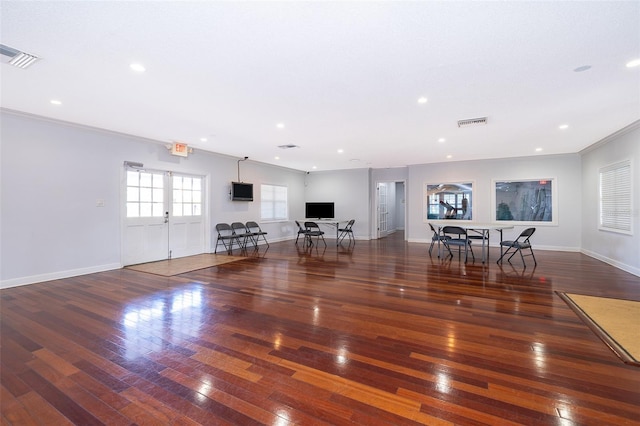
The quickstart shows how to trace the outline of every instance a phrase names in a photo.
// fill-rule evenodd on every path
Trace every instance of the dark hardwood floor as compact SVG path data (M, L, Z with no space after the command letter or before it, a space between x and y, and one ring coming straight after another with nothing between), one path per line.
M404 243L401 232L377 241L359 241L350 249L332 246L306 251L291 241L276 243L241 261L167 278L126 269L1 290L1 411L3 424L19 425L42 424L102 424L313 425L317 424L398 425L640 425L640 368L623 364L554 292L559 291L640 300L640 278L578 253L536 251L539 266L523 268L520 259L501 267L496 265L497 249L492 249L488 265L429 257L425 244Z

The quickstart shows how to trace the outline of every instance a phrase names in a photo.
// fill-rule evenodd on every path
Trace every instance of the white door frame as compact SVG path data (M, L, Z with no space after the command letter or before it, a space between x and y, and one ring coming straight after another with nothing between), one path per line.
M172 250L170 237L171 237L172 214L171 213L173 208L171 194L172 183L171 181L172 175L198 177L202 179L202 213L201 217L202 225L202 243L200 248L194 248L198 253L187 253L186 255L205 253L210 252L211 240L211 227L209 218L210 206L209 195L210 179L209 175L200 175L195 173L183 172L176 172L158 169L146 168L140 170L154 173L160 173L164 175L165 179L165 196L163 213L168 211L170 213L168 218L154 218L149 221L157 221L163 225L166 229L166 250L161 250L167 254L162 255L162 259L141 259L140 262L135 261L131 262L132 257L128 255L130 247L127 247L127 225L131 222L127 215L126 205L127 201L126 187L127 171L132 169L126 166L121 169L121 179L120 183L121 195L120 209L121 213L121 243L120 262L123 267L129 264L167 259L171 257L179 257L186 253L171 254ZM195 250L192 245L191 250ZM192 236L186 238L192 238Z
M386 180L382 181L376 181L373 187L374 195L374 201L372 215L372 222L374 225L374 230L373 235L376 240L388 234L382 234L380 230L378 209L379 201L379 193L378 188L381 183L392 184L403 183L404 193L401 195L405 201L404 206L404 218L405 228L404 239L407 240L407 234L408 236L407 227L407 204L406 200L407 188L407 180L391 180L387 181ZM396 191L395 195L396 199L399 195ZM387 205L389 202L387 199ZM393 201L395 204L395 199Z

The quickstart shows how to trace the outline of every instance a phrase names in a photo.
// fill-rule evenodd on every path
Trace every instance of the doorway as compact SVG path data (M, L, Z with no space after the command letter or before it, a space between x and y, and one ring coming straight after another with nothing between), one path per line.
M406 216L405 203L405 181L388 181L386 182L378 182L376 185L376 238L382 238L398 230L404 230Z
M130 167L125 167L123 187L124 193L122 245L122 262L124 266L199 254L205 252L208 218L205 199L205 177L166 171L137 169Z

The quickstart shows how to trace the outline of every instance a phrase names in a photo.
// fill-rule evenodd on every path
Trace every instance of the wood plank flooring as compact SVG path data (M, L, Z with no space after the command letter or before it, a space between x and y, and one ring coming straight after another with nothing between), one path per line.
M185 424L224 425L640 425L640 368L623 364L556 295L556 291L640 300L640 279L582 254L536 251L538 266L524 269L520 260L497 266L495 248L487 265L428 256L428 245L403 242L401 232L377 241L360 241L350 247L305 248L290 241L271 244L269 251L249 252L248 259L168 278L125 269L1 290L1 420L6 425L72 424L81 425Z

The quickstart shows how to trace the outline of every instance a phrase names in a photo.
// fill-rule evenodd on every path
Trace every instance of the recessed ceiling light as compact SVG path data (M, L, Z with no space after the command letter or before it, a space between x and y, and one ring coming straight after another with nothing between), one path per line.
M540 152L544 149L539 147L535 149L536 152Z
M640 57L639 59L635 59L630 61L626 64L626 67L631 68L640 66Z
M559 125L559 129L564 130L565 130L570 126L567 124L561 124L563 125Z
M428 99L425 97L420 97L417 102L420 104L424 104L427 103Z
M443 143L447 140L444 138L439 138L438 141L439 143Z
M146 71L145 67L141 64L139 63L132 63L131 62L130 67L133 71L141 73Z
M49 101L51 102L50 103L54 105L60 105L63 103L59 100L53 99Z
M204 137L203 137L199 139L201 140L199 141L203 142L207 142L208 139Z
M579 67L578 67L573 70L575 72L583 72L588 70L592 68L591 67L590 65L584 65Z
M448 159L450 159L454 156L450 155L447 155L446 158Z
M275 160L279 160L281 158L279 156L275 156L274 158Z
M342 149L338 149L337 151L338 153L342 153L345 151Z
M279 129L283 129L285 127L284 123L279 123L275 126Z
M312 169L317 169L317 167L316 166L312 166Z

